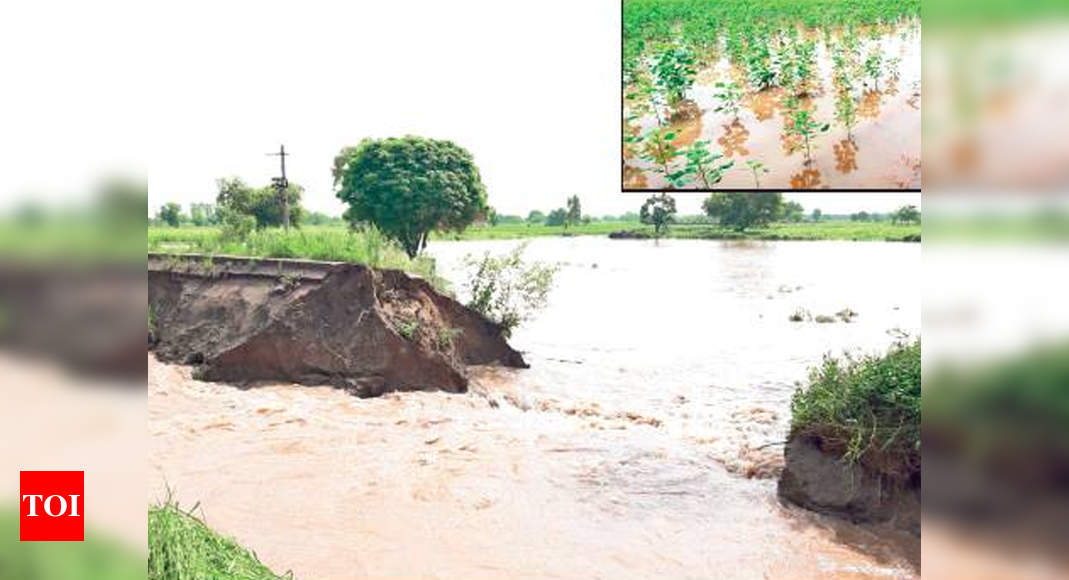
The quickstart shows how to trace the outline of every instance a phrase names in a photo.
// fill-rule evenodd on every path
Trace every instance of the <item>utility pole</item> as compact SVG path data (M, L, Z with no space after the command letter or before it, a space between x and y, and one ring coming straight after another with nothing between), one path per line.
M279 152L266 154L280 157L281 173L281 177L272 178L272 183L276 190L282 209L282 219L284 228L288 230L290 226L290 211L287 192L288 184L285 167L285 159L287 155L283 145L280 145Z

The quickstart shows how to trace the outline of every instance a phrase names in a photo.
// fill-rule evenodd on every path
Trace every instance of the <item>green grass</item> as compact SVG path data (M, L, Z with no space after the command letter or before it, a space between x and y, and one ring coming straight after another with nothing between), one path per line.
M775 223L766 227L749 229L739 232L726 227L705 225L672 225L664 237L687 239L740 239L763 240L799 240L890 241L920 241L922 227L918 224L893 224L886 222L861 222L841 220L819 222ZM653 237L653 226L637 226L625 229L631 233L636 233L644 237Z
M838 454L850 462L856 462L899 481L906 481L920 471L921 433L921 344L919 339L910 343L897 345L881 356L867 356L855 359L826 356L821 365L811 370L808 386L796 392L792 400L791 438L818 438L826 451Z
M232 539L225 537L210 529L205 523L190 512L183 511L175 502L169 500L163 504L150 507L148 511L148 541L149 547L148 580L207 579L243 579L247 580L293 578L292 573L277 575L261 563L255 554Z
M17 580L133 580L145 578L145 558L142 553L87 527L84 542L22 542L18 541L19 519L18 513L13 504L0 510L0 532L4 536L0 544L0 578Z
M425 278L441 289L447 289L447 284L437 274L434 260L428 257L409 258L398 246L374 229L352 231L346 227L328 226L310 226L288 231L273 229L254 231L244 242L224 240L220 227L149 227L147 242L149 252L174 253L201 253L209 255L224 255L338 261L367 265L371 267L402 270Z

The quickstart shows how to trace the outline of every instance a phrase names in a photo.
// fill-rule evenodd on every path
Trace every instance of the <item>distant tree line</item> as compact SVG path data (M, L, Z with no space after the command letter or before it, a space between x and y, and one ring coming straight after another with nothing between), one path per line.
M905 205L887 215L862 211L845 216L824 214L820 208L813 208L807 219L805 208L797 201L785 201L781 193L713 193L702 203L703 215L676 216L676 206L673 198L664 193L649 197L641 208L638 217L643 224L654 226L654 237L662 236L671 224L688 225L717 225L727 227L741 232L749 228L764 227L772 223L799 223L807 220L814 223L826 220L879 221L890 221L897 224L920 223L922 213L913 205Z

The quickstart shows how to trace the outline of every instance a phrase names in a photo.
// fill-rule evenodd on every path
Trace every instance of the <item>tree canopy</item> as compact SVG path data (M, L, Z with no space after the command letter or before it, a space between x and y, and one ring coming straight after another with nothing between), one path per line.
M551 211L546 217L545 224L548 226L561 226L566 224L567 216L567 211L563 208L558 208Z
M676 213L676 204L674 198L664 193L649 197L641 207L639 215L641 223L654 225L655 230L655 237L659 238L673 220Z
M255 217L257 228L275 227L283 225L281 200L273 186L258 188L251 187L238 177L217 179L218 191L216 201L218 208L223 211ZM290 181L285 191L290 208L290 225L300 225L304 212L299 204L305 188Z
M158 219L162 222L167 224L172 227L176 227L179 226L181 219L181 207L178 203L172 202L166 202L160 209L158 213Z
M804 208L799 202L793 201L788 201L783 204L783 216L784 220L795 223L800 222L804 219Z
M333 164L338 198L350 205L344 216L351 224L371 222L388 236L398 241L409 256L414 257L424 248L430 231L461 231L487 211L486 191L471 153L449 141L409 136L403 138L365 139L358 146L342 148Z
M743 231L747 228L765 226L783 216L783 204L782 193L714 193L702 203L702 207L707 215L718 220L721 225L728 226L738 231Z

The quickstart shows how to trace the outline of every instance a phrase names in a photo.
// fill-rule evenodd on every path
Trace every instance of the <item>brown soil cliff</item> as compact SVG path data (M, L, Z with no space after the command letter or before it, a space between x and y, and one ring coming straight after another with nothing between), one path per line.
M199 379L239 382L270 380L332 385L353 390L359 396L375 396L387 391L438 389L461 393L467 388L466 365L483 363L525 368L523 357L503 340L500 326L435 290L427 281L396 270L378 270L354 264L315 261L149 254L148 263L148 291L151 316L150 345L161 360L198 365Z

